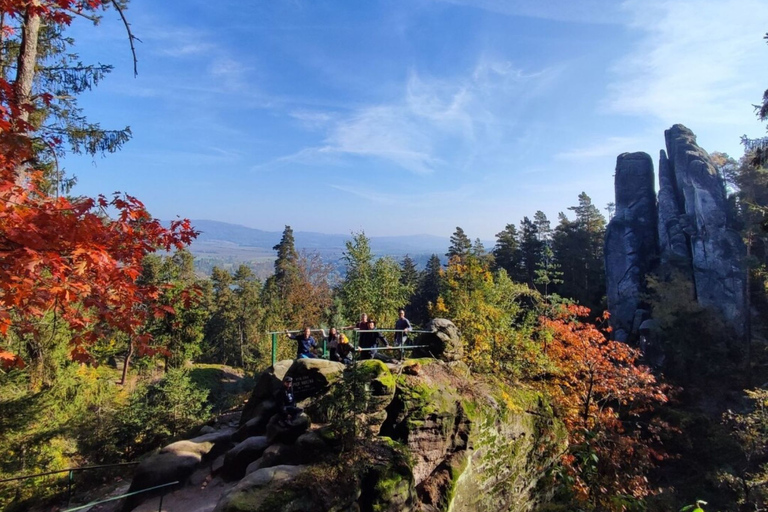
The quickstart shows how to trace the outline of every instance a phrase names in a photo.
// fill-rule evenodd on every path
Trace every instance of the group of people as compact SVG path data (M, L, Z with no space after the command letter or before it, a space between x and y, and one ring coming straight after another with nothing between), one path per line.
M354 329L359 331L359 337L358 350L365 349L360 351L359 359L369 359L377 357L376 348L382 346L390 347L389 343L380 332L376 331L376 322L368 317L364 312L356 325L344 327L343 329ZM332 326L329 331L321 330L322 335L326 342L330 360L350 364L352 360L353 349L348 338ZM317 341L313 338L309 327L305 327L302 333L292 335L286 331L289 338L297 341L297 359L308 358L317 358L315 351L318 347ZM406 318L404 309L398 309L398 319L395 324L395 346L401 346L406 344L408 332L413 331L410 321Z

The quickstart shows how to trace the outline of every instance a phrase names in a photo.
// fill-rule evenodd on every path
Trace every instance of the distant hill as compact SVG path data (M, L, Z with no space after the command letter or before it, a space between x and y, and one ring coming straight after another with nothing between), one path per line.
M235 224L209 220L191 220L192 225L201 232L190 248L195 257L198 270L204 273L209 274L214 265L231 270L244 263L251 267L262 279L271 274L275 253L272 248L281 240L282 232L266 231ZM419 266L423 266L432 254L445 255L449 246L449 239L430 235L410 235L406 236L371 237L370 240L372 252L378 256L391 256L399 260L407 254L411 256ZM339 267L346 240L350 240L351 235L293 231L297 250L304 250L317 253L327 262Z

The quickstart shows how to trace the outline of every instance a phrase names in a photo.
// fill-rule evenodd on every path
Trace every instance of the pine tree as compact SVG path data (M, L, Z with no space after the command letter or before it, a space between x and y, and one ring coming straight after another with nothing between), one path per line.
M449 260L457 256L461 260L465 259L470 253L472 247L472 243L461 227L457 226L455 231L450 238L450 246L447 254L446 255Z
M413 306L410 320L417 324L425 324L430 320L429 305L436 303L439 295L442 270L442 265L438 256L434 253L428 261L425 268L419 275L419 281L412 305Z
M552 231L550 222L547 217L543 212L539 210L534 214L534 218L533 222L536 227L537 231L537 236L540 241L548 244L550 242L552 235Z
M520 259L522 274L522 281L533 287L536 276L536 270L540 261L543 244L539 239L538 231L536 226L528 217L524 217L520 224L520 238L519 236Z
M518 275L520 260L520 254L517 230L515 224L507 224L504 230L496 234L497 241L493 252L496 268L502 268L506 270L509 276L515 279Z

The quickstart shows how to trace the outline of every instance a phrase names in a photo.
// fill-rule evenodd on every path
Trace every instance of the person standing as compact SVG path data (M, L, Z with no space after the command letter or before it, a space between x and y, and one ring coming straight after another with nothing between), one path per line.
M398 310L398 315L399 317L395 324L394 330L396 330L395 337L395 346L401 346L406 344L407 340L407 333L412 330L412 326L409 320L405 316L405 310L402 308Z
M302 333L294 335L290 335L286 329L285 334L291 339L297 341L297 354L296 359L311 358L318 358L313 352L313 349L317 347L317 343L311 335L311 330L309 327L305 327Z

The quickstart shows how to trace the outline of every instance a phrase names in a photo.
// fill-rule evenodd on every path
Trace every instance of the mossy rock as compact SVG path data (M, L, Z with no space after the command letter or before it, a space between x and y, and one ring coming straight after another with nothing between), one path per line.
M312 510L312 508L296 508L304 498L298 489L291 488L287 483L294 479L307 468L300 466L290 466L282 465L257 470L247 475L234 487L222 496L213 512L282 512Z
M387 396L391 397L394 393L396 384L395 379L386 364L381 361L375 359L358 362L355 368L350 371L357 371L357 377L368 383L370 387L371 396Z

